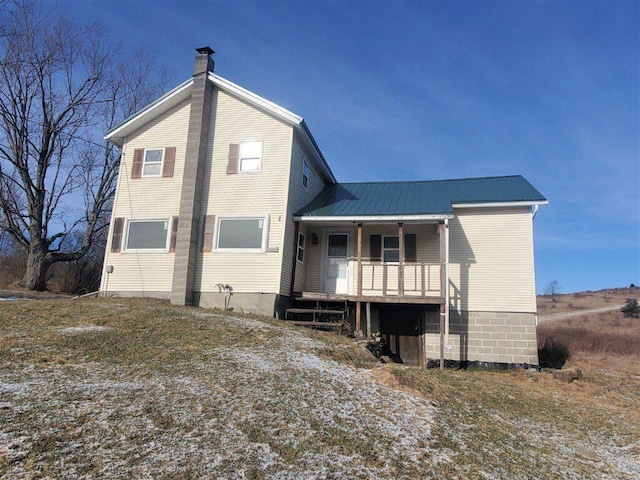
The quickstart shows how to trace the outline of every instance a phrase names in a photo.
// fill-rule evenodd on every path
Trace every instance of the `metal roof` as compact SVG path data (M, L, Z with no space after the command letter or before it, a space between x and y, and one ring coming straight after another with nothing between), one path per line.
M387 182L343 183L326 186L314 200L294 214L295 218L310 219L325 217L341 218L394 217L452 217L454 206L469 206L513 204L532 205L547 204L546 200L522 175L512 176L475 178L429 181L405 182Z

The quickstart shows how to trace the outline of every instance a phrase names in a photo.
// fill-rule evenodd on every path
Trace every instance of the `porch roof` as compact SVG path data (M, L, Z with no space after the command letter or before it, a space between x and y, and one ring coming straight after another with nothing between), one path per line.
M344 219L357 220L420 220L452 218L454 207L518 205L538 205L547 203L546 199L521 175L513 176L458 179L433 181L342 183L327 186L318 194L314 200L293 215L296 220Z

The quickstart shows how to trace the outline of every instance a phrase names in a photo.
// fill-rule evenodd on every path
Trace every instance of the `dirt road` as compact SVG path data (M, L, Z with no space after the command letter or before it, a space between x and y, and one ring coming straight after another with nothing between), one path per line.
M544 315L538 316L538 323L542 323L551 321L567 319L568 318L578 317L586 314L607 312L610 311L619 310L624 304L592 309L587 309Z

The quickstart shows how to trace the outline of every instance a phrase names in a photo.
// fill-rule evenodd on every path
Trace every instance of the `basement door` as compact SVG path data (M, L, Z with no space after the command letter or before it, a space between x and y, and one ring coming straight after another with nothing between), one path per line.
M381 332L388 344L389 349L394 360L409 365L426 368L426 363L424 313L420 307L408 305L402 306L385 306L381 307L380 312Z
M348 253L349 235L346 233L331 233L327 235L326 266L325 270L324 289L324 293L341 294L348 294Z

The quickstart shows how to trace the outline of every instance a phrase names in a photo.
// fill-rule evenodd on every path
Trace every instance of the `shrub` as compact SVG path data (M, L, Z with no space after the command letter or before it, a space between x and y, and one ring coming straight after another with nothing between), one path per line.
M626 304L620 308L620 311L623 312L625 317L631 317L635 318L640 317L640 306L637 299L627 299Z
M542 346L538 349L539 363L541 367L552 368L562 368L566 362L569 356L569 349L565 344L552 337L547 337Z

